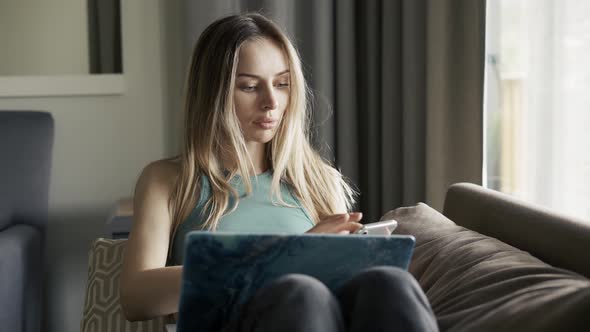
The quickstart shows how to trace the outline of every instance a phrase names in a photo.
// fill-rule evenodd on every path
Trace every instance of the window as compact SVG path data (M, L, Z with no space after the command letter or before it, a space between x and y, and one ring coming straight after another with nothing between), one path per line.
M590 221L590 0L488 0L486 38L485 121L484 185L567 214L574 215Z

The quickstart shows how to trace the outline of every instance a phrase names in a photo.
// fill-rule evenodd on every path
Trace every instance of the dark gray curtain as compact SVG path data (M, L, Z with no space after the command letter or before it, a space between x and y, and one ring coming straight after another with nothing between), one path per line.
M119 0L87 0L88 20L89 53L90 74L122 73L121 24L121 13Z
M423 201L441 210L448 185L462 181L481 183L483 139L483 90L485 1L459 0L376 0L364 1L344 0L218 1L214 8L205 2L187 1L187 21L198 20L200 10L207 10L207 20L197 23L204 28L211 18L237 12L260 11L275 20L285 28L301 52L306 76L315 93L314 124L314 142L324 157L333 161L360 191L357 209L364 212L366 222L376 221L386 210ZM188 33L196 38L202 29L189 29Z

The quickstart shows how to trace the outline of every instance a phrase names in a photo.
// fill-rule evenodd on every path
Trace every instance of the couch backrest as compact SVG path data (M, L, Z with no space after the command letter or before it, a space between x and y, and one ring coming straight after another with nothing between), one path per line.
M440 331L586 331L590 322L588 312L590 305L590 279L569 270L551 266L528 253L494 238L460 226L425 204L420 203L415 206L398 208L387 213L383 219L393 218L400 224L394 233L413 235L416 239L416 246L409 270L421 285L437 317Z
M46 226L47 216L50 174L54 134L54 122L51 114L44 112L18 111L0 111L0 230L17 223L33 225L42 229Z
M533 255L554 266L571 270L590 278L590 260L586 257L590 249L590 221L582 220L557 213L548 209L531 204L502 193L469 183L459 183L453 185L448 189L445 200L443 214L456 223L462 226L483 234L496 238L518 248L529 252Z

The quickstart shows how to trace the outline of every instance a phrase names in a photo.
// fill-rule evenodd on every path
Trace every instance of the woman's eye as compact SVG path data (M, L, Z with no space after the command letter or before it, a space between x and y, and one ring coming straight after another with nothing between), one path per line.
M254 91L256 88L256 86L245 86L241 88L242 90L247 92L252 91Z
M277 86L280 88L284 88L289 87L289 83L279 83Z

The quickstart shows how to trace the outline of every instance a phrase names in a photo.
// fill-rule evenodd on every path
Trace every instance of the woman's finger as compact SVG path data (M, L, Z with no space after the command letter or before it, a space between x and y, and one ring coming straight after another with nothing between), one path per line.
M336 214L328 216L322 219L321 222L323 222L328 221L341 219L347 216L349 214L344 213L342 214Z
M350 216L348 221L351 222L357 222L361 220L363 215L362 212L353 212L349 213L349 217Z
M355 222L346 222L348 223L343 224L342 228L340 229L350 231L348 232L353 233L357 231L361 228L363 227L363 225L359 223Z
M349 220L349 215L347 214L336 214L338 215L333 215L328 217L321 220L320 223L332 222L337 223L341 223L345 222Z

